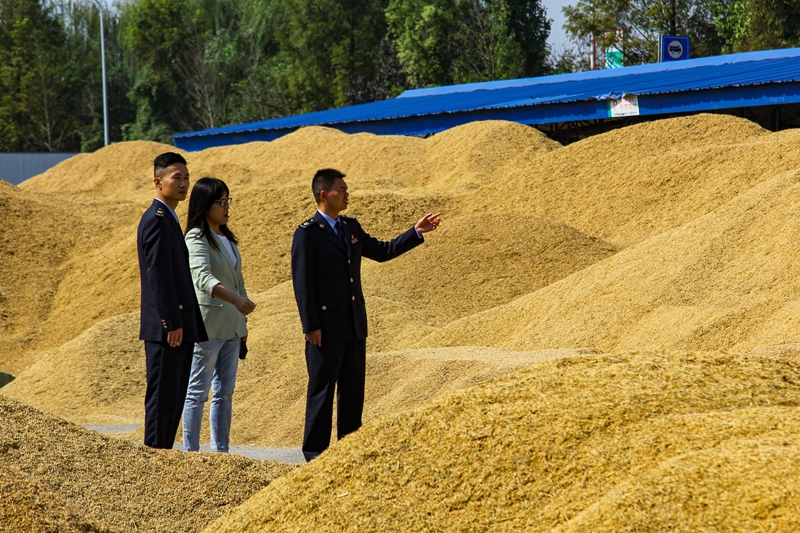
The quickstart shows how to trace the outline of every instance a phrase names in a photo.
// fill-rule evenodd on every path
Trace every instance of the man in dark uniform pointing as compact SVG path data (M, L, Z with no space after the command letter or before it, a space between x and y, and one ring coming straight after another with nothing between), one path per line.
M155 200L142 216L137 233L137 244L141 285L140 339L145 341L146 377L144 444L154 448L172 448L181 417L190 374L194 342L208 340L191 278L188 253L175 209L186 197L189 187L189 174L185 160L180 154L168 152L157 157L154 162Z
M365 384L367 319L360 272L362 256L380 262L391 260L423 242L422 234L435 230L439 225L441 213L427 214L412 228L389 242L383 242L367 234L356 219L339 214L347 208L349 196L343 173L333 169L323 169L316 173L312 182L312 191L319 208L315 216L301 224L295 232L292 245L291 258L293 285L305 337L305 354L309 377L307 393L305 429L302 450L307 462L316 457L328 447L331 438L334 389L338 386L337 403L337 435L339 439L361 427Z

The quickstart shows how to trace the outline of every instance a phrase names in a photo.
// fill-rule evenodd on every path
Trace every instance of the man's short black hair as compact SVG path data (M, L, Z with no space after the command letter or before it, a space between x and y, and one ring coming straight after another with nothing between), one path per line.
M312 192L318 205L320 202L320 192L324 190L329 192L337 178L344 178L346 174L334 169L322 169L317 171L312 181Z
M154 161L154 175L157 175L159 171L167 168L172 165L176 163L180 163L186 165L187 163L183 156L177 153L171 152L166 152L156 157Z

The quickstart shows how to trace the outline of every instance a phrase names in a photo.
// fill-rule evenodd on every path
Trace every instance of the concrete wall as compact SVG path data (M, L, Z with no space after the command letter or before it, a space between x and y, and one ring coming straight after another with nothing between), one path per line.
M77 154L71 153L0 153L0 179L12 184L16 185L30 178L46 171L61 162Z

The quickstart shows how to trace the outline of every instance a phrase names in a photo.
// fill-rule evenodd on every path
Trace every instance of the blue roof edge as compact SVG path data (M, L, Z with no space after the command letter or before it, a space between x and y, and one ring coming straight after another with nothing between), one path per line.
M483 90L488 90L544 84L607 78L656 72L676 71L699 67L710 66L795 57L800 57L800 48L783 49L749 52L684 60L680 61L656 63L624 67L615 69L606 69L528 78L522 78L510 80L503 80L408 90L400 94L397 98L411 98L427 96L453 94Z

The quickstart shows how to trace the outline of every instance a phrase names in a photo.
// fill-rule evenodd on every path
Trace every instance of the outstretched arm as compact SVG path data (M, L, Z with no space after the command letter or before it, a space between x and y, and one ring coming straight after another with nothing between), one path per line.
M362 246L363 256L378 262L382 262L390 260L421 244L424 240L423 234L435 230L438 226L440 222L441 213L432 214L428 213L412 228L391 241L388 242L382 241L368 235L360 229L363 234Z

